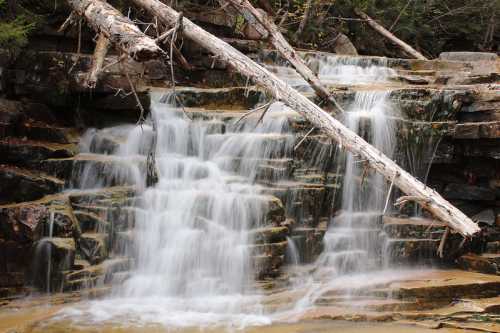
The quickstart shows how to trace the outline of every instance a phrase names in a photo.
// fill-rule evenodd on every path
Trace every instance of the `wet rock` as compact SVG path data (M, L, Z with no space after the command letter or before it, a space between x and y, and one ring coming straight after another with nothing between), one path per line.
M471 254L466 254L458 258L456 262L459 267L465 270L479 272L489 274L499 274L500 254L491 254L485 253L480 255L469 253Z
M404 239L389 239L386 244L384 251L390 260L394 262L419 262L437 259L437 250L441 239L410 239L406 238Z
M281 267L284 263L285 258L284 255L280 256L262 255L258 255L260 256L255 256L251 258L253 267L254 267L254 272L257 279L271 278L279 276Z
M33 242L38 240L42 237L44 225L46 222L49 215L49 211L48 208L42 205L24 205L22 206L0 206L0 228L1 238L12 240L20 243Z
M111 259L108 259L97 265L88 266L84 268L66 273L64 279L64 290L74 290L84 288L82 287L88 288L96 286L99 283L106 283L110 282L114 274L118 272L123 272L129 270L132 264L130 258L115 258Z
M83 257L87 260L93 265L102 262L107 257L108 253L108 235L100 233L83 233L80 237L78 243L78 248Z
M35 286L43 290L59 291L63 288L64 278L63 272L70 270L74 264L76 249L75 241L71 238L65 238L54 237L50 238L44 238L37 242L35 246L34 263L34 267L31 275Z
M52 236L65 237L78 237L80 233L78 225L68 201L64 195L58 196L48 196L38 201L7 205L0 206L0 229L6 239L14 240L18 242L33 242L38 240L43 236L47 236L52 232Z
M267 196L266 199L266 214L265 219L266 223L271 223L277 225L286 220L284 207L281 201L281 200L276 197L271 196Z
M255 244L274 243L285 241L288 234L288 228L283 226L279 227L269 227L253 229L249 231L249 236Z
M323 250L323 243L322 241L326 232L326 228L316 228L300 227L298 228L294 228L291 234L291 236L300 254L300 261L306 263L312 262L320 255Z
M18 202L35 200L41 198L46 195L60 192L64 187L64 181L47 175L42 173L5 165L0 165L0 182L2 186L0 189L0 204L11 202Z
M15 138L0 139L0 161L3 163L13 163L21 165L26 165L31 162L35 162L51 158L62 158L74 156L77 151L77 146L73 144L61 144L37 141L23 140Z
M81 232L106 232L110 230L110 223L107 221L101 218L97 215L93 213L89 212L76 210L74 214L80 226Z
M405 218L389 216L384 216L383 221L384 225L383 230L389 238L403 238L440 239L445 229L445 225L439 221L422 218Z

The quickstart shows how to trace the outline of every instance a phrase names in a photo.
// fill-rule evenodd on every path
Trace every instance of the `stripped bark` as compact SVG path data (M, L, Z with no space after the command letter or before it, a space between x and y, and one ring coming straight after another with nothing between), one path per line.
M417 59L424 60L428 60L428 59L409 45L397 37L378 23L365 13L358 9L355 9L355 13L360 17L365 20L373 29L384 37L388 39L403 50L404 52Z
M98 0L67 0L72 9L80 15L85 17L87 21L94 30L105 35L114 44L128 54L135 60L141 62L156 58L161 54L161 50L152 39L147 36L130 20L113 7L105 2Z
M257 28L266 30L269 34L271 42L282 56L289 61L294 68L311 86L319 97L336 107L337 111L342 111L342 109L329 92L307 65L300 56L287 41L273 22L266 16L257 11L248 0L220 0L221 3L231 3L233 7L241 13L250 24Z
M107 54L110 43L109 39L105 35L100 33L96 42L96 46L94 51L92 65L88 78L86 82L86 86L91 89L95 89L96 85L97 85L98 77L102 70L103 65L106 54Z
M368 164L405 193L416 198L419 203L441 221L465 237L475 235L480 229L476 224L432 189L428 187L400 167L394 162L330 115L269 71L256 63L223 41L199 27L186 18L183 18L183 35L195 42L238 71L266 89L272 95L306 118L315 127L321 130L335 141L342 147L366 160ZM174 25L178 19L179 15L175 10L157 0L131 0L136 4L145 9L152 15L157 17L166 24Z

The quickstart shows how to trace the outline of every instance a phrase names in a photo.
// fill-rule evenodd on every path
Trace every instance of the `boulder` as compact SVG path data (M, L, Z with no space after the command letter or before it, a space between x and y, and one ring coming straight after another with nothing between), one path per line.
M334 51L336 54L345 55L358 55L358 53L355 47L350 40L346 35L342 33L338 33L333 46Z

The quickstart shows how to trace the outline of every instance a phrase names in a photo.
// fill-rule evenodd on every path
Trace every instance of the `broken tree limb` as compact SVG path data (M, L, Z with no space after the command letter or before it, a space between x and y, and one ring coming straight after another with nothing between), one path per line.
M86 86L91 89L95 89L97 83L98 77L102 70L103 65L106 54L107 54L110 43L109 39L105 35L100 33L97 40L93 56L92 65L88 78L86 82Z
M372 28L377 32L401 48L404 52L417 59L424 60L428 60L428 59L409 45L397 37L378 23L365 13L359 9L355 9L355 13L361 18L365 20L371 28Z
M425 203L425 208L445 224L465 237L475 235L480 229L476 224L432 189L428 187L401 168L397 164L315 104L272 73L226 43L198 26L186 18L183 18L183 36L192 40L207 50L245 76L252 79L256 83L263 87L275 98L299 113L315 127L321 130L340 145L354 154L361 156L373 168L405 193ZM161 20L167 25L174 25L178 19L179 15L175 10L157 0L133 0L133 2Z
M342 111L341 107L336 101L327 89L320 81L299 55L287 41L283 36L276 25L265 15L256 10L248 0L220 0L221 3L229 3L244 16L247 21L255 27L259 29L265 29L268 33L271 42L282 56L289 61L294 68L311 86L319 97L336 107L338 111Z
M67 0L72 9L85 18L92 28L96 31L105 35L114 44L128 54L135 60L141 62L156 58L161 54L161 50L152 39L147 36L130 20L113 7L107 3L99 0Z

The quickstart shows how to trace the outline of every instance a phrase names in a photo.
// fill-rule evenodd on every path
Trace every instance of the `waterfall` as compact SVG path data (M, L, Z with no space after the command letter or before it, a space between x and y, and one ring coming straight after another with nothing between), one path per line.
M368 170L365 162L351 153L346 153L345 167L342 191L342 204L340 213L333 217L328 230L324 237L325 251L318 260L318 264L322 267L326 267L334 276L351 271L363 271L379 267L378 261L381 251L380 247L381 243L380 236L381 220L387 195L387 187L385 179L379 174ZM355 99L345 116L345 124L352 130L366 139L375 147L391 158L395 149L394 127L393 122L386 116L394 112L388 100L389 92L385 91L361 91L356 93Z
M164 96L165 91L151 92L151 116L157 127L156 165L159 177L156 185L145 189L144 161L152 139L152 128L148 123L141 126L119 126L102 130L89 130L81 145L86 154L115 161L116 168L101 176L91 165L77 171L81 188L107 186L119 179L136 185L141 194L137 201L132 243L124 253L134 259L135 265L123 282L114 285L112 297L103 301L93 302L90 308L73 310L71 318L76 319L75 313L99 319L105 312L109 320L127 317L127 322L134 321L180 326L202 326L221 323L243 326L249 323L268 323L268 318L263 313L254 279L251 230L266 225L266 215L269 209L269 197L256 182L258 165L267 159L289 157L295 139L288 126L287 109L281 102L271 105L262 123L257 123L257 117L250 117L244 121L225 124L213 119L188 119L180 108L174 105L172 95ZM117 144L112 150L104 148L110 135Z

